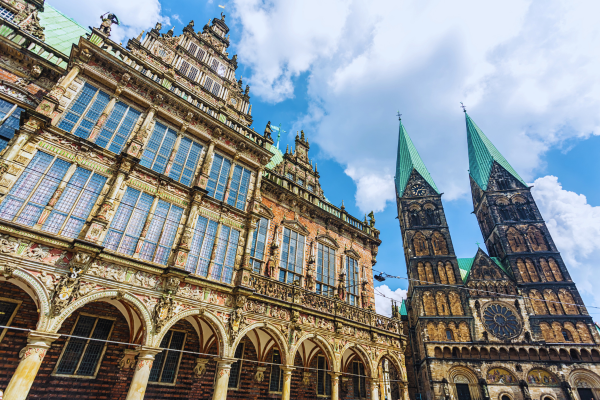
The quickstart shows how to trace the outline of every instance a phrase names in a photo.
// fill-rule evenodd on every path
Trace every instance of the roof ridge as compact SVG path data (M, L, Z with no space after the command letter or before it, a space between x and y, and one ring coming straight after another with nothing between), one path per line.
M490 175L492 170L493 162L495 161L514 177L526 186L528 186L524 181L489 139L475 123L465 111L465 113L468 146L469 164L469 171L471 176L482 190L487 190Z
M439 191L429 172L401 121L400 122L397 154L396 173L395 177L397 192L400 197L402 196L413 169L417 171L428 184L439 194Z

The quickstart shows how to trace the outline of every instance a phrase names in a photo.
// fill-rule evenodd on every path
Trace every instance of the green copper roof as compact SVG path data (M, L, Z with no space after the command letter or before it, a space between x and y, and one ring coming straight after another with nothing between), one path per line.
M430 174L422 160L412 141L402 123L400 121L397 156L396 172L395 181L398 194L401 198L403 194L411 174L414 169L424 178L439 195L439 192Z
M70 55L72 44L78 43L80 37L91 32L79 24L74 20L68 17L56 9L46 2L44 5L44 11L39 14L40 24L44 27L45 43L53 47L57 50L65 55Z
M401 316L405 316L407 315L406 302L404 298L401 303L400 310L400 314Z
M467 134L470 175L482 190L487 190L488 183L494 160L508 171L514 177L526 186L523 180L480 129L473 121L465 111Z
M267 169L272 169L276 167L277 165L283 161L283 154L275 145L271 145L269 150L273 153L273 156L272 156L270 161L269 162L266 166Z
M471 258L457 258L458 265L463 282L466 283L475 259L475 257ZM503 264L499 258L495 257L490 257L496 264L499 268L509 276L512 276L512 271Z

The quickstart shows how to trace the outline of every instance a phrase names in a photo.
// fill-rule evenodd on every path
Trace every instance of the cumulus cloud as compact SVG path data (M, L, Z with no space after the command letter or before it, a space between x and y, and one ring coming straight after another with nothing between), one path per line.
M390 317L391 315L391 299L397 300L400 303L402 300L407 298L407 291L399 288L395 290L390 289L387 285L382 285L375 287L375 302L376 312L382 315ZM384 296L378 295L378 292Z
M111 32L111 39L117 42L125 41L129 38L138 36L141 31L153 27L157 21L169 26L170 18L162 14L161 5L160 0L130 0L126 1L118 0L106 0L99 2L64 0L51 0L51 5L75 20L82 25L86 27L97 27L101 24L100 16L109 11L114 14L119 18L120 25L113 25Z
M600 305L600 294L597 289L600 285L600 277L596 272L597 261L600 257L600 206L592 206L587 201L586 196L563 189L556 176L545 176L534 180L532 193L557 247L561 254L573 279L577 284L587 305Z
M238 49L241 62L252 67L252 93L267 101L277 102L294 96L294 77L307 73L310 108L296 122L325 153L346 167L346 172L357 184L356 202L362 211L379 210L393 198L393 190L381 181L393 179L398 125L394 113L400 109L406 127L445 198L454 199L468 194L467 156L464 121L458 102L465 101L470 114L525 179L532 179L543 167L542 156L548 148L575 136L583 137L600 132L600 89L596 71L600 68L600 51L595 44L599 35L594 17L600 10L600 3L591 1L573 2L566 0L512 0L504 2L481 2L474 0L448 1L336 0L293 2L282 0L234 0L234 16L244 29Z

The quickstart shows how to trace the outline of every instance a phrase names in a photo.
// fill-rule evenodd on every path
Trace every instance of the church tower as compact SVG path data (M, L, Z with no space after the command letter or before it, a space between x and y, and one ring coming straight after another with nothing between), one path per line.
M401 121L400 121L395 182L398 217L402 234L408 276L410 280L407 300L405 305L409 315L409 331L410 348L406 354L407 369L409 376L411 397L417 393L427 393L433 378L428 361L427 344L441 335L449 340L459 340L470 341L470 322L464 311L467 305L465 291L458 290L463 284L458 266L439 191Z

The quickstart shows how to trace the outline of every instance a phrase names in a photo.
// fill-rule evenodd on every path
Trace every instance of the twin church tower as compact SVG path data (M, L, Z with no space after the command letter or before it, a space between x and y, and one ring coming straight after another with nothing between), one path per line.
M456 258L439 190L413 144L404 126L400 123L395 183L398 213L409 280L408 299L401 309L409 338L406 361L411 398L470 400L589 400L600 396L600 360L598 331L587 311L532 196L530 188L465 111L472 198L474 209L485 243L487 253L480 248L472 258Z

